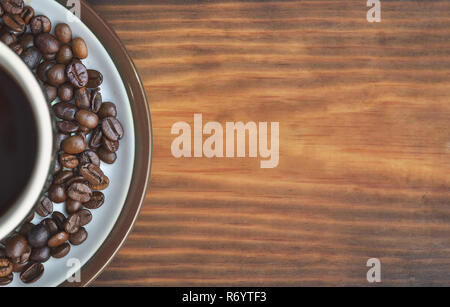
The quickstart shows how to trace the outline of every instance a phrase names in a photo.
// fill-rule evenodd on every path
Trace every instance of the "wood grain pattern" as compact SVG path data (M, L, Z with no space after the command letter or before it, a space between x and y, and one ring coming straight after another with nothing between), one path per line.
M134 59L145 85L151 106L154 132L154 154L151 187L137 225L124 248L94 285L204 286L259 285L366 285L367 258L378 257L382 262L382 285L450 285L450 57L450 1L382 1L382 22L374 25L366 21L366 1L357 0L281 1L125 1L98 0L90 2L120 36ZM172 157L170 127L177 121L193 122L193 113L203 113L204 121L280 121L280 165L274 169L260 169L256 159L176 159Z

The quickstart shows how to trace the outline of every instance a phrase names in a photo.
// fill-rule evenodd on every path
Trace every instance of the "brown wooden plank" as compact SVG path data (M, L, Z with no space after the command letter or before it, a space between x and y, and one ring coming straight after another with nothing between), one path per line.
M117 32L133 57L143 79L151 105L155 142L151 187L138 223L124 248L94 285L168 285L172 286L275 285L366 285L366 260L372 257L381 258L383 285L450 285L450 128L450 1L382 1L382 23L367 23L365 1L348 0L332 1L125 1L97 0L92 4ZM204 121L280 121L280 165L274 169L260 169L256 159L176 159L172 157L170 127L177 121L193 122L193 113L202 113Z

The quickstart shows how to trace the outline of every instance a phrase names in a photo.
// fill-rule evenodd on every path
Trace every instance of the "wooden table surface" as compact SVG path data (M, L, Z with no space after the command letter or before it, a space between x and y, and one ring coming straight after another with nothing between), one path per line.
M115 259L93 285L200 286L368 285L366 261L373 257L381 259L382 285L450 285L450 9L450 1L382 1L382 23L366 22L366 0L253 1L98 0L90 2L101 16L115 29L133 57L147 90L153 119L154 151L151 185L141 215L128 241ZM193 123L193 113L203 113L203 121L280 122L280 163L276 169L260 169L258 159L174 158L171 153L171 126L178 121Z

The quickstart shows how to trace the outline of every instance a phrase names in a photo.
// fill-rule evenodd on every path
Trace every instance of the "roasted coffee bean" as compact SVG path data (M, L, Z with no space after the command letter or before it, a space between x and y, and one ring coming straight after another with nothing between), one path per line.
M117 157L117 154L106 149L102 146L97 151L97 153L99 157L101 160L102 161L108 164L112 164L116 161Z
M56 135L57 149L59 152L61 149L62 142L70 136L67 134L59 133ZM55 163L58 164L54 166L56 171L56 166L58 166L59 167L58 172L61 168L61 164L60 166L58 159Z
M97 127L99 121L98 116L94 113L87 110L79 110L76 115L76 119L80 125L89 129L93 129Z
M30 229L27 235L27 240L30 246L34 248L39 248L47 245L47 242L49 238L49 232L47 228L43 225L39 224L34 226L34 227Z
M89 109L90 107L90 95L88 90L84 87L77 89L75 89L75 103L78 108L83 109Z
M0 258L4 258L7 257L6 252L6 250L4 246L2 245L0 245Z
M35 46L44 54L57 54L60 49L60 44L58 40L52 35L48 33L42 33L38 35L37 35L35 39Z
M83 152L86 148L87 147L86 142L84 137L77 135L75 135L68 138L62 142L62 148L65 153L74 154L78 154Z
M78 109L74 104L67 102L62 102L58 103L53 106L53 110L56 116L61 119L69 121L71 121L75 120L75 116L78 111Z
M65 231L61 231L52 236L48 242L48 246L52 248L58 247L59 246L65 243L69 238L69 234L66 232Z
M63 44L67 44L72 41L72 33L71 29L68 25L64 23L59 23L61 24L56 25L55 30L55 34L59 41L63 43Z
M95 129L91 136L89 143L90 148L95 149L99 148L102 145L103 135L101 127L99 127Z
M100 208L104 203L105 199L104 195L102 192L98 191L94 191L89 202L85 203L84 206L85 207L92 210Z
M101 119L109 117L114 117L114 119L117 115L117 111L116 106L114 103L110 102L104 102L101 106L97 114Z
M77 212L81 209L83 205L81 202L70 199L69 198L66 202L66 211L70 214L76 213Z
M22 0L3 0L1 4L5 11L10 14L21 14L23 10L24 6L24 1Z
M20 43L23 49L25 50L29 48L34 46L34 36L31 34L25 34L21 37L20 42Z
M63 213L57 211L52 214L52 218L60 230L64 230L64 223L66 218Z
M83 209L76 213L80 218L79 222L79 226L84 226L88 224L92 221L92 215L90 211L86 209Z
M25 222L21 227L19 233L24 236L26 236L31 228L33 228L35 225L29 222ZM1 254L0 256L1 258Z
M36 262L44 263L49 260L51 255L50 253L51 251L49 247L47 246L43 246L45 247L37 248L33 248L30 258L31 261Z
M47 218L42 221L41 224L45 226L49 232L50 237L51 237L56 234L59 230L58 226L54 220L53 218Z
M82 176L91 184L96 185L100 184L104 181L103 177L105 176L102 170L97 166L93 164L85 164L80 167L79 171Z
M55 185L51 185L48 191L48 195L49 199L55 203L62 203L66 200L67 196L64 186L53 184Z
M58 121L56 125L61 133L69 134L74 133L78 131L80 126L79 125L77 122L73 121Z
M3 21L6 26L14 32L18 34L20 34L24 32L25 30L26 24L24 20L18 15L8 15L10 14L3 16Z
M15 234L8 238L5 245L6 253L9 259L10 259L15 263L20 262L20 260L21 256L27 252L30 248L26 239L25 236L19 234Z
M87 85L88 79L88 75L86 67L80 62L73 61L73 62L67 65L66 72L67 77L74 87L79 88L84 87Z
M23 49L20 43L17 42L10 45L11 50L15 52L16 54L20 56L23 52Z
M95 70L88 70L88 74L89 80L87 86L89 88L96 88L100 86L103 82L103 76L99 71Z
M81 221L80 217L77 213L73 213L75 214L72 214L66 219L64 227L65 232L69 234L73 234L77 232L80 228L80 221Z
M9 46L17 41L17 36L15 34L7 32L4 32L0 37L0 41Z
M47 82L48 80L47 72L56 64L53 63L48 61L44 61L38 66L37 71L38 78L43 82Z
M25 6L23 10L20 14L21 18L23 19L26 24L29 24L34 16L35 14L35 13L34 9L30 6Z
M119 148L119 141L112 141L104 137L103 140L103 147L110 152L117 152Z
M34 219L35 215L34 211L33 213L32 211L27 217L25 220L25 222L29 223L30 222Z
M44 92L46 96L48 102L51 102L55 100L57 96L57 88L53 86L48 84L44 84Z
M47 33L51 31L52 24L49 18L45 16L41 15L32 18L30 24L30 29L33 34L36 35L43 33Z
M48 81L51 85L58 86L59 86L67 82L67 78L65 72L65 65L61 64L56 64L52 67L51 67L47 73Z
M68 193L69 197L73 200L79 201L83 203L85 203L89 201L91 197L92 193L91 189L87 184L78 182L75 182L70 185L68 189Z
M30 284L35 282L41 278L44 272L44 267L42 263L31 263L21 272L20 277L21 281L26 284Z
M81 166L82 165L91 163L97 166L100 166L100 159L96 153L94 151L90 150L86 150L81 154L79 158Z
M13 272L13 264L9 259L5 258L0 258L0 278L3 278L9 275Z
M96 113L100 110L102 103L102 97L101 93L98 93L93 101L91 101L91 108L92 112Z
M76 57L80 59L84 59L88 57L88 50L87 46L85 42L82 38L74 38L72 42L72 46L73 52L75 56Z
M65 83L58 88L58 97L59 97L61 101L67 102L71 100L72 100L74 92L73 91L73 87L71 84L67 83Z
M27 66L32 70L34 70L40 63L42 59L42 55L40 51L35 47L31 47L22 52L21 56L20 56Z
M73 55L71 47L67 45L63 45L60 49L56 55L56 59L57 63L66 64L70 63L72 61L73 57Z
M109 179L106 175L102 177L102 182L98 184L95 184L89 183L89 187L93 190L100 190L98 191L105 190L107 188L108 188L110 181Z
M124 134L123 128L120 122L120 121L113 117L107 117L103 119L102 124L102 129L103 135L112 141L116 141L122 138Z
M47 197L43 197L37 207L36 212L39 216L44 217L45 217L53 213L53 204L51 200Z
M0 280L0 286L5 286L9 284L13 281L14 277L14 276L12 273L10 274L9 275L5 277L1 277Z
M77 156L70 154L64 153L59 156L59 158L60 164L64 167L69 169L73 169L78 167L79 163Z
M71 244L76 246L82 244L87 239L88 235L88 234L85 228L83 227L82 227L75 233L70 235L69 237L69 241Z
M69 253L71 248L69 243L65 243L55 248L52 248L51 252L51 256L54 258L59 259L64 257Z
M97 88L91 92L90 103L90 105L92 112L97 113L101 107L102 103L102 96L100 92L98 91L101 89Z
M72 100L74 92L73 91L73 87L71 84L67 83L65 83L58 88L58 96L62 102L63 101L66 102Z

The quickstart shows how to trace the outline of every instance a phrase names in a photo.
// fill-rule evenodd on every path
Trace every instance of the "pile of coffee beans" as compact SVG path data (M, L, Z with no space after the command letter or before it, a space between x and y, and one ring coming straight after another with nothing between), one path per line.
M56 25L52 34L52 21L47 17L36 13L32 7L24 5L23 0L1 0L0 13L1 21L0 40L16 52L36 75L41 84L56 117L58 133L57 138L58 156L53 176L53 182L35 210L41 221L37 224L33 224L35 213L33 212L17 232L2 240L0 244L0 285L9 285L17 272L22 283L34 283L44 274L44 263L51 258L63 258L70 252L71 246L81 245L89 237L85 227L92 219L91 211L100 207L106 202L103 192L109 185L110 181L101 168L101 162L111 164L116 161L119 141L124 135L123 127L117 117L116 104L109 102L103 102L100 87L103 82L103 76L99 71L87 69L81 60L88 58L88 48L82 37L74 37L69 25L62 23ZM65 210L54 211L54 204L65 204Z

